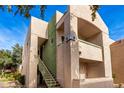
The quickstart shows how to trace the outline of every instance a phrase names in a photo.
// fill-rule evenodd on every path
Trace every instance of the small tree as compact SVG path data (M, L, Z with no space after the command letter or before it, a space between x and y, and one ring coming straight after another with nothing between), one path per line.
M19 64L21 64L22 60L22 48L18 43L12 47L12 51L8 50L0 50L0 69L2 72L3 68L4 70L7 69L16 69Z
M12 47L12 57L13 63L17 64L17 65L22 63L22 45L21 47L18 43L16 44Z

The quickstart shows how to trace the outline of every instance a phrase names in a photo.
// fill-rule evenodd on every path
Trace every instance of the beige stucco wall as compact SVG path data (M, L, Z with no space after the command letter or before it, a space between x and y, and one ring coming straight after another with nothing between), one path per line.
M95 62L96 63L91 64L93 63L89 64L87 64L87 78L98 78L105 77L105 73L104 64L102 61L101 63Z
M31 17L31 22L28 33L27 34L27 35L24 46L23 60L22 65L23 63L23 73L26 77L26 87L37 87L37 69L38 59L37 61L38 53L38 47L39 43L42 44L47 38L47 22L45 22L37 18L33 17ZM42 39L41 42L38 42L38 37L40 37Z
M93 24L95 25L93 26L99 27L97 28L103 31L103 32L108 33L108 29L106 25L98 13L96 13L96 17L95 21L92 21L92 19L91 15L92 11L91 11L89 6L87 5L70 5L69 8L70 13L74 14L73 15L83 19L84 20L89 22Z
M63 30L63 34L64 36L68 36L69 34L74 33L76 36L76 41L73 42L73 41L66 42L66 40L64 40L63 45L57 47L59 48L57 49L62 49L60 50L59 50L58 55L57 53L58 58L63 57L60 59L63 59L59 62L64 62L60 64L64 65L63 66L62 68L64 72L63 72L62 76L63 78L62 82L64 82L64 87L72 87L76 85L73 85L73 79L79 79L79 54L77 50L78 50L78 45L77 30L77 18L72 15L69 14L71 13L68 13L63 16L65 16L67 17L63 17L59 22L62 24L63 24L64 28L61 30ZM61 43L59 39L61 38L57 37L58 39L58 44ZM61 33L59 31L60 31L58 28L58 33L60 34L57 35L61 35ZM63 23L61 23L61 20L62 20ZM60 60L56 61L58 62Z
M64 33L63 29L57 29L56 32L56 50L57 48L56 53L56 75L57 81L62 85L60 86L64 87L64 63L63 65L64 61L64 44L63 46L61 39L61 35L62 37ZM56 23L58 23L63 15L62 13L57 11L56 14Z
M107 27L97 12L97 17L95 21L92 21L91 16L91 11L89 6L69 6L69 9L67 13L63 15L62 13L58 12L56 12L56 41L57 51L56 62L57 64L56 77L59 83L64 87L85 87L83 83L84 83L88 82L83 82L79 80L84 76L80 75L87 72L88 78L97 78L101 80L99 83L95 82L96 85L92 85L98 88L98 86L105 87L111 87L112 79L110 51L109 47L110 43L110 41L108 33L108 29ZM23 59L23 72L26 76L26 86L29 87L37 87L37 67L38 59L37 61L38 51L38 47L48 38L47 27L48 23L36 18L32 17L31 19L31 23L29 31L24 47L24 55L26 55ZM93 43L97 45L101 46L101 49L91 46L84 45L79 43L78 26L79 24L78 25L79 18L83 20L83 24L90 24L86 27L84 27L87 32L87 33L84 34L88 34L88 31L86 28L87 28L92 25L92 29L90 27L89 31L90 30L95 30L99 32L93 36L86 39L86 41ZM90 61L93 60L97 60L97 62L95 63L89 64L85 67L87 65L82 64L83 66L80 65L79 48L79 44L83 47L83 49L87 50L85 55ZM75 40L66 41L66 37L69 35L73 35L75 36ZM63 44L59 44L63 42L61 42L61 36L64 35L65 37ZM92 86L90 86L91 83L87 83L88 85L85 86L89 87L87 86L92 87ZM108 83L108 86L104 85L105 81L107 85ZM83 68L85 68L86 71L83 71ZM101 79L101 77L103 77L106 79ZM102 63L97 63L99 61ZM40 42L39 40L38 38L40 38ZM82 53L83 55L83 51L82 49ZM102 82L101 84L100 86L100 82ZM84 55L81 56L84 57ZM87 81L90 82L90 80ZM26 43L28 42L29 44Z
M48 38L47 25L48 23L42 20L32 16L31 19L31 32L32 34L36 34L38 37L46 39L47 38Z
M81 87L86 88L113 88L113 83L111 78L95 78L91 79L86 79L85 82L82 80L80 80L80 87L83 88Z
M86 39L86 41L90 42L99 46L100 46L104 45L102 43L102 33L101 32L94 35L93 36Z
M102 34L103 44L103 53L104 59L105 73L105 77L110 78L112 78L112 73L111 62L111 58L110 49L109 45L110 47L109 35L108 34L103 32Z
M25 41L23 48L23 52L22 61L22 74L25 75L25 79L26 83L25 81L26 85L28 85L29 81L28 82L29 76L29 67L30 53L30 43L31 39L30 41L31 37L31 26L29 26L29 27Z
M91 44L80 40L79 43L79 50L81 53L79 57L81 58L88 59L92 60L103 61L102 51L102 47L93 45Z
M92 47L88 48L87 46L80 45L83 47L85 47L85 50L89 50L91 51L87 53L85 53L88 58L91 59L96 59L97 61L101 61L101 63L95 63L89 64L87 65L88 75L89 78L95 78L104 77L106 81L105 82L109 81L108 82L111 88L112 87L111 62L110 51L109 46L110 42L108 33L108 29L107 27L99 15L98 13L95 21L93 22L91 18L91 11L89 8L89 6L69 6L69 10L62 18L57 25L57 30L60 26L63 27L65 38L68 34L72 34L72 33L76 36L76 40L74 41L64 42L64 48L62 48L61 53L64 52L65 52L64 57L61 56L64 56L60 54L61 57L64 58L64 79L64 87L73 87L78 84L77 83L81 76L82 77L84 76L79 74L81 72L82 72L81 69L83 69L79 64L79 52L78 29L78 18L85 20L83 24L85 24L85 22L91 25L93 29L95 29L100 32L91 37L86 39L86 41L93 43L97 45L101 46L101 49L96 48ZM108 86L103 86L102 82L101 84L101 87L106 87ZM94 55L90 55L91 53L90 52L94 52ZM64 28L62 25L64 22ZM84 70L84 72L82 74L86 72ZM76 82L76 84L73 83ZM100 84L99 82L98 86ZM88 30L87 33L88 35ZM83 66L85 67L84 64ZM80 70L80 72L78 71ZM96 87L98 87L97 85Z

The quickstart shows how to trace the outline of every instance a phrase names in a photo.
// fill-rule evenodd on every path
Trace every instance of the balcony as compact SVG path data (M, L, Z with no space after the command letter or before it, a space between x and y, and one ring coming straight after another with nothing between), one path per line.
M102 62L103 61L102 54L102 47L92 43L82 40L79 39L79 56L81 61L86 62L91 62L96 61L94 62L98 61Z

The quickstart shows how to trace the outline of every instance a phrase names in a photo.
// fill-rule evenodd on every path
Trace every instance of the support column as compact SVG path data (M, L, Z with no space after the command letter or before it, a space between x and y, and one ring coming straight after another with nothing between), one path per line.
M31 88L36 88L37 86L37 70L38 58L37 60L38 52L38 38L35 34L31 34L31 40L30 47L31 45L30 50L30 54L29 67L29 83L28 87Z
M104 61L105 73L105 77L110 78L112 78L112 74L111 63L111 59L110 50L110 46L109 37L107 33L102 32L102 37L103 41L102 39L103 43L103 55Z
M65 33L64 37L65 35L64 50L64 54L65 52L64 57L64 77L65 81L64 83L65 87L74 87L78 86L79 88L79 82L77 85L77 81L75 85L75 81L79 80L79 58L78 43L78 33L77 35L78 31L77 22L77 17L73 16L74 15L69 14L66 18L64 22L64 35Z

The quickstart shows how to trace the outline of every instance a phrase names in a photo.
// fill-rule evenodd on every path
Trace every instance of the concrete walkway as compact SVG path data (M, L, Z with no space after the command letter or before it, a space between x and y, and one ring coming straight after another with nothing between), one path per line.
M12 88L16 87L16 83L14 81L10 81L4 82L6 81L0 81L0 88Z

